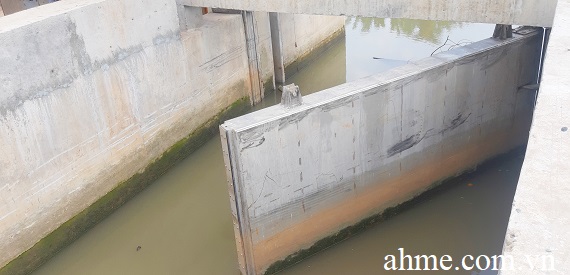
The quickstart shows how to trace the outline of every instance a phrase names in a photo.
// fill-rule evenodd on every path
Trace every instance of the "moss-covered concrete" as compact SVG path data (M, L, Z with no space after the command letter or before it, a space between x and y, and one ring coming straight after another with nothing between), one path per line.
M477 167L468 168L460 175L436 182L431 185L428 190L413 198L394 207L390 207L379 213L366 218L355 224L344 228L336 233L320 240L307 249L303 249L283 259L272 264L265 272L265 274L274 274L288 267L292 266L309 257L325 249L343 241L353 236L362 232L380 222L388 219L400 213L404 212L421 203L429 200L443 191L453 187L458 182L462 181L476 171L488 169L495 166L497 162L499 162L507 158L518 155L523 156L526 148L522 146L489 160Z
M29 274L47 261L62 249L77 239L85 232L104 219L164 174L172 167L191 154L218 133L218 126L225 120L244 114L250 109L249 98L242 98L216 115L206 123L197 128L190 134L172 146L158 158L151 163L141 172L134 175L101 198L89 207L78 214L55 230L0 270L1 275Z

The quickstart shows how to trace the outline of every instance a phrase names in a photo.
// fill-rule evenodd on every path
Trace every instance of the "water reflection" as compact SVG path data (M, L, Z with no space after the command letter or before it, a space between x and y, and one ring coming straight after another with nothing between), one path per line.
M347 24L352 26L352 30L356 30L360 26L359 30L362 32L366 32L366 33L370 31L372 25L374 25L375 29L382 28L386 27L385 26L385 19L383 18L378 18L358 17L351 17L347 19Z
M493 25L483 24L471 24L442 21L433 21L402 19L393 19L348 17L346 27L346 80L350 81L373 74L380 73L398 66L430 56L434 51L438 52L447 50L458 44L477 41L491 36L493 29ZM438 49L448 38L453 41Z
M412 38L415 40L429 42L435 44L443 43L442 34L450 31L455 28L462 28L464 24L460 22L440 21L414 20L412 19L391 19L377 18L355 17L348 18L347 24L352 26L352 30L358 30L364 33L369 33L373 29L385 28L388 23L389 29L394 33Z
M442 34L451 30L455 28L462 28L462 23L453 22L445 21L435 21L415 20L394 19L390 20L390 29L398 34L398 35L403 34L407 36L415 39L433 43L434 44L438 44L442 43Z

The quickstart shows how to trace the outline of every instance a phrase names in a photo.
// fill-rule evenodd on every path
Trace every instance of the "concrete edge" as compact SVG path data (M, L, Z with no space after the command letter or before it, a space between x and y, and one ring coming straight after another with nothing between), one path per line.
M532 38L540 33L537 31L524 35L514 35L513 38L506 40L498 40L490 38L475 42L469 45L422 59L416 62L403 65L379 74L373 75L332 87L303 97L303 104L299 106L289 109L277 105L253 112L246 115L228 121L224 123L237 132L241 132L258 127L261 125L278 121L292 114L296 114L305 112L309 112L314 109L340 99L352 97L372 88L379 87L387 83L403 80L415 74L423 73L437 66L454 64L459 63L463 60L472 58L476 55L482 52L500 48L506 44L515 42L520 43L527 39L534 39Z

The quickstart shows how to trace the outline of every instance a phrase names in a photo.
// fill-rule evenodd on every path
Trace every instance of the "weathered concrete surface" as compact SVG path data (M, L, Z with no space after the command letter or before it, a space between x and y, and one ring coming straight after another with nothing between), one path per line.
M339 35L344 29L345 17L341 16L320 16L300 15L280 14L280 25L285 26L281 31L281 39L283 47L282 56L285 66L289 73L296 70L309 59L308 57L324 48L326 44ZM253 60L250 60L250 64L254 62L258 65L252 70L257 70L259 76L260 86L266 89L269 87L274 88L274 67L269 14L265 12L253 12L251 47L257 54L252 53ZM262 90L252 96L252 102L258 102L263 98Z
M163 152L236 100L252 96L243 19L240 14L209 14L202 16L201 11L178 5L176 0L141 1L95 0L79 0L54 3L0 18L0 140L0 262L0 268L68 220L161 156ZM255 42L261 75L265 85L272 80L272 57L268 14L254 11ZM316 24L308 27L317 33L329 31Z
M308 0L302 1L290 0L286 1L280 0L248 0L244 1L226 0L180 0L186 4L192 6L199 6L243 10L302 14L360 16L386 18L402 18L486 23L543 26L548 27L552 25L556 3L557 0L544 0L540 1L532 0L431 0L427 1L409 0L358 0L354 1L334 0Z
M314 56L318 56L319 51L325 48L328 43L343 32L346 18L343 16L323 16L292 14L279 14L279 24L282 26L280 36L282 44L282 52L283 64L286 70L287 75L294 73ZM255 53L251 52L250 63L250 70L256 71L259 76L260 86L266 89L269 87L274 88L275 82L279 82L274 75L275 66L274 61L269 14L265 12L253 12L253 21L251 25L250 47ZM262 91L259 91L251 96L252 102L256 103L263 98Z
M303 67L306 62L310 61L312 56L318 56L319 51L326 48L326 44L343 33L346 18L343 16L322 16L294 14L279 14L280 36L282 48L281 52L284 66L286 71L285 75L290 75ZM270 27L269 14L265 12L253 12L254 21L253 28L252 46L256 49L257 54L253 56L255 61L259 63L259 70L260 80L263 87L273 86L271 82L279 82L279 78L275 78L273 74L275 70L274 60L271 37L272 33ZM257 102L264 96L260 95L252 96L254 102Z
M281 29L279 17L279 13L269 13L271 35L274 69L274 76L276 85L280 85L284 84L286 80L285 75L284 57L283 50L283 46L281 36Z
M254 34L252 38L254 40L252 43L256 53L255 56L258 66L261 89L258 94L254 96L257 100L252 101L257 102L263 98L263 93L269 88L274 88L274 70L273 55L271 39L271 31L269 18L269 14L266 12L253 12L253 32ZM313 27L313 31L320 32L316 27Z
M570 31L568 27L570 23L570 0L560 0L558 5L544 65L544 71L536 106L526 154L514 201L503 252L513 257L516 263L515 270L504 270L500 274L567 274L570 269L570 219L568 213L570 206L570 114L569 109L570 101ZM533 261L534 269L528 264L527 256ZM552 258L554 270L550 270ZM546 261L542 262L542 257L546 257Z
M30 247L40 239L157 158L168 148L233 102L249 95L248 70L242 19L240 15L209 14L203 17L202 27L180 32L175 1L163 0L79 0L54 3L0 18L0 137L0 267Z
M269 43L264 43L259 39L261 34L265 33L266 34L270 32L267 29L269 24L258 24L258 17L264 18L268 23L268 18L267 13L260 13L256 16L254 12L247 11L243 11L242 14L244 25L246 40L246 49L248 57L250 80L252 88L252 95L250 98L252 104L257 104L262 100L264 95L263 72L261 65L270 62L262 62L263 45L272 45ZM260 30L260 26L265 26L266 31ZM273 59L266 59L272 63ZM271 51L265 51L266 54ZM268 58L267 54L264 55Z
M518 87L535 82L540 54L541 36L535 34L502 41L488 39L371 77L342 85L303 97L303 105L291 109L275 106L228 121L221 128L236 230L236 238L243 272L250 274L262 273L272 264L343 228L390 207L408 200L429 188L438 181L455 175L491 157L525 143L532 112L534 98L532 94L519 91Z
M284 57L284 64L287 69L287 73L291 73L291 71L297 71L302 65L304 60L312 53L342 33L347 18L343 16L316 16L297 14L280 14L281 34Z

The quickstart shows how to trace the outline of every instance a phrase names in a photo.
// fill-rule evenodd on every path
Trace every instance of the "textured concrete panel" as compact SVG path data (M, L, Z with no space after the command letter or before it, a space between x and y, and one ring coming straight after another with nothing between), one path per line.
M246 0L242 1L228 0L181 0L185 5L243 10L302 14L358 16L388 18L401 18L487 23L541 26L548 27L552 25L557 0L545 0L541 1L531 0L410 0L357 0L353 1L337 0L306 0L302 1L292 0Z
M462 172L493 156L525 143L533 107L533 94L519 90L520 86L535 83L540 53L541 35L533 33L504 41L488 39L382 73L306 96L301 106L290 108L275 106L228 121L220 128L227 151L225 157L229 170L230 189L235 219L238 223L236 233L244 271L250 274L262 273L273 263L310 246L315 242L365 218L408 200L432 187L434 183Z
M180 32L175 0L82 1L61 1L0 18L0 137L0 258L0 267L29 248L42 238L157 158L167 149L235 101L249 94L249 81L243 22L240 15L207 14L199 27Z
M315 49L324 41L329 43L331 34L341 31L344 27L346 19L344 16L315 16L299 14L280 14L281 33L282 39L284 58L284 65L287 67L300 58L304 58ZM321 31L314 31L316 29Z
M0 140L0 267L29 248L49 233L158 158L169 148L238 99L250 95L251 90L243 20L241 14L181 14L175 0L76 0L53 3L0 18ZM267 13L255 12L256 44L263 78L271 80L272 72L270 36ZM330 32L317 24L309 28L318 34ZM302 45L303 50L312 48L311 43Z

